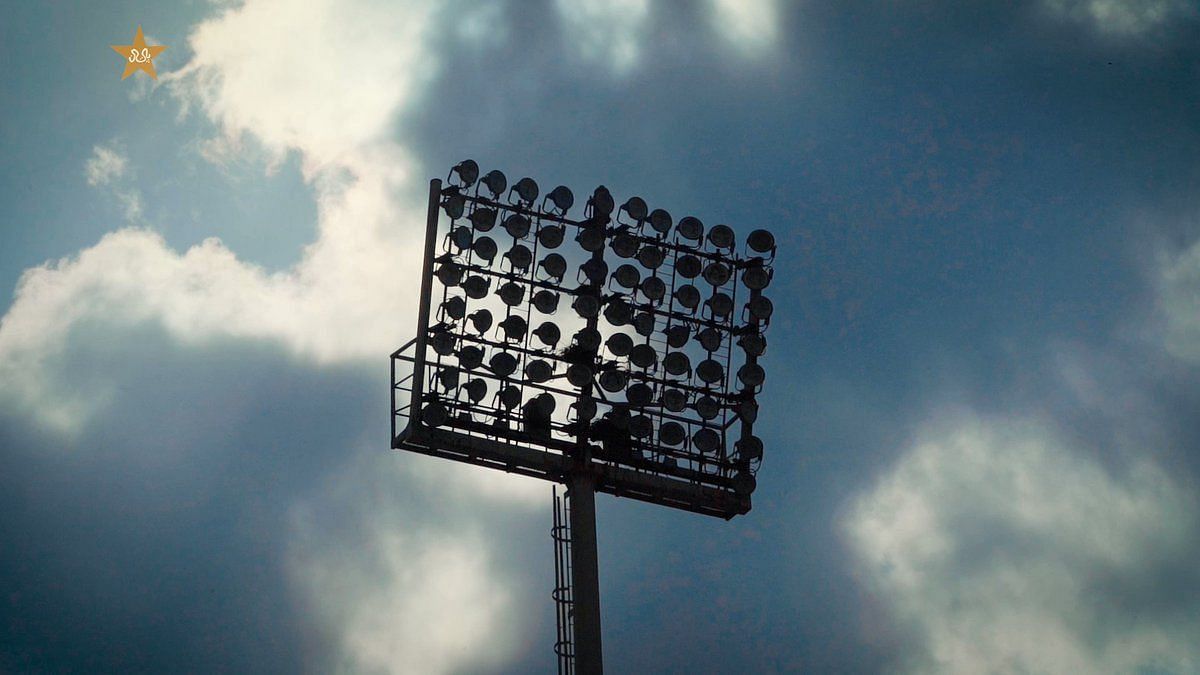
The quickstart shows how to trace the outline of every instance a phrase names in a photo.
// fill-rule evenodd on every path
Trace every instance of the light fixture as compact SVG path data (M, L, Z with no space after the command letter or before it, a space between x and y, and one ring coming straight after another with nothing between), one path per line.
M760 333L754 332L742 335L736 343L750 356L755 357L761 356L765 351L766 343L765 336Z
M703 453L710 454L719 449L721 445L721 437L719 433L710 427L703 427L694 434L692 438L694 446Z
M459 251L469 248L472 242L473 233L470 227L464 226L458 226L453 229L450 235L450 240Z
M490 329L493 323L493 317L491 312L486 309L480 309L470 315L468 318L476 332L482 335Z
M719 262L710 262L704 269L703 276L706 282L715 287L718 287L724 284L730 279L731 273L729 267L723 263Z
M663 358L663 366L665 371L669 374L675 376L681 376L691 372L691 367L690 360L686 353L676 351L670 352Z
M527 271L532 262L532 253L530 249L523 244L517 243L507 252L504 255L508 260L513 271L518 272L522 272Z
M710 326L704 328L697 334L696 338L700 343L703 349L710 354L718 350L721 346L724 340L722 332Z
M433 427L439 427L446 423L449 416L446 408L437 398L433 398L430 402L426 403L422 410L422 421L427 425Z
M539 189L536 181L529 177L523 177L512 187L512 192L516 192L519 199L525 206L530 206L537 197L539 193Z
M443 202L443 206L448 216L452 221L460 218L464 214L466 202L465 196L458 192L457 188L449 188L452 192L447 193Z
M644 311L636 314L633 318L632 323L636 332L643 337L650 337L654 332L656 325L656 319L653 313Z
M524 238L530 230L530 220L522 214L515 213L510 215L505 219L503 227L510 235L516 239Z
M547 381L553 376L554 372L553 366L545 360L537 359L527 363L525 367L525 373L528 380L535 383L541 383Z
M634 346L629 355L630 362L634 365L643 369L652 367L657 361L657 353L651 345L647 344L639 344Z
M622 287L631 290L638 286L640 279L640 271L632 265L628 264L622 264L617 267L613 274L613 279Z
M516 282L508 281L498 289L497 293L505 304L511 307L521 304L524 297L525 286Z
M559 247L564 239L565 233L565 227L560 225L542 225L537 232L537 240L542 247L549 249L554 249Z
M547 321L542 323L533 331L533 335L539 339L542 343L553 349L561 339L561 332L558 326L551 322Z
M570 189L562 185L558 185L547 195L547 199L553 203L560 215L565 215L574 203L574 199L573 194Z
M703 420L711 420L719 415L721 407L719 403L713 397L706 395L702 395L696 400L695 407L697 413Z
M592 371L588 366L580 364L572 364L567 369L566 374L568 382L573 386L578 387L583 387L592 380Z
M733 230L726 225L720 224L713 227L709 232L707 238L710 244L719 249L732 249L735 241L735 236Z
M475 208L469 217L471 224L477 231L484 232L491 230L494 226L497 218L497 210L485 207Z
M601 342L601 336L598 330L584 327L577 332L573 337L573 341L578 347L586 352L593 352L598 349Z
M651 387L642 382L635 382L626 389L626 401L631 405L637 407L644 407L650 405L653 400L653 391Z
M660 235L664 235L670 231L672 224L672 219L669 213L662 209L654 209L649 215L649 222L652 229Z
M772 234L768 231L764 229L756 229L749 234L747 238L747 244L750 249L759 253L775 252L775 240Z
M733 300L728 294L721 292L716 292L712 297L705 301L705 305L710 311L713 317L719 319L723 319L729 316L733 310Z
M491 194L493 199L497 199L504 191L507 186L507 181L505 175L498 170L492 170L485 175L483 179L483 183L488 189Z
M479 275L471 275L461 284L467 297L473 299L481 299L487 296L490 284L489 280Z
M639 248L639 240L627 231L621 231L614 235L611 242L611 246L615 254L619 257L627 259L636 256Z
M551 253L538 264L543 269L544 269L548 276L557 282L561 282L564 277L566 272L567 264L564 257L557 253Z
M504 351L498 351L493 354L489 361L489 368L497 377L506 378L516 371L517 363L517 359L511 354Z
M763 454L763 443L758 437L754 436L744 437L735 444L740 459L745 462L751 462L762 458Z
M543 314L552 314L556 311L559 299L558 294L547 289L543 289L536 292L532 298L532 303L535 309Z
M588 421L595 417L597 410L597 406L595 400L590 398L581 398L571 405L571 409L575 411L575 417L577 421Z
M675 302L686 309L694 311L699 305L701 296L697 288L690 284L684 284L675 289L674 295Z
M724 369L720 362L712 358L708 358L700 362L697 366L695 371L700 380L707 384L714 384L721 381L724 377Z
M737 377L743 384L752 389L761 386L765 379L765 372L761 366L755 363L751 364L749 363L744 365L738 370Z
M599 382L602 389L611 393L616 393L625 388L628 378L624 372L615 370L607 370L600 374Z
M605 244L605 233L603 227L597 226L580 226L575 239L582 249L588 252L594 253L604 248Z
M699 219L692 216L686 216L680 220L676 227L676 231L679 236L687 240L699 242L702 238L704 234L704 227L702 223Z
M606 344L609 351L614 355L620 357L627 356L633 348L633 342L629 335L622 333L614 333L607 339Z
M478 165L474 160L466 159L454 166L451 171L451 175L457 175L459 180L459 187L466 188L473 186L478 179L480 170Z
M450 259L440 265L435 273L444 286L454 286L460 283L464 272L463 267Z
M665 283L661 278L654 276L650 276L643 280L641 287L642 294L648 299L656 303L662 300L666 292L666 287Z
M455 336L448 332L444 331L439 331L432 336L431 345L436 353L442 356L448 356L454 353L457 340Z
M482 364L484 353L480 347L471 345L462 348L458 353L459 366L465 370L474 370L480 367Z
M472 250L476 256L487 262L490 266L498 251L495 241L490 236L480 236L472 243Z
M487 385L485 381L476 377L467 382L463 388L469 398L473 403L477 403L483 400L487 392Z
M676 446L681 444L686 438L686 432L682 425L673 421L668 421L661 424L659 430L659 440L664 444L670 446Z
M628 324L632 321L633 315L633 309L628 303L621 299L617 298L610 301L604 309L604 316L607 321L614 326L623 326Z
M669 327L666 331L666 340L668 345L673 348L682 348L687 342L690 337L690 331L687 325L683 324L676 324Z
M677 259L675 266L676 273L687 279L692 279L698 276L701 272L703 267L701 261L696 256L689 254L684 254Z
M615 206L615 202L610 192L605 186L601 185L596 188L588 201L588 206L593 217L606 218L610 216Z
M641 248L637 255L637 260L645 267L651 270L655 270L663 264L665 257L664 249L651 245L646 245Z
M460 372L459 369L453 366L447 366L440 369L436 376L441 388L445 391L452 389L458 385Z
M515 386L510 385L501 389L497 396L500 403L505 409L510 410L514 409L519 405L521 398L521 393L519 388Z
M516 314L512 314L499 323L499 327L503 331L505 339L511 341L523 341L527 330L527 323L524 318Z
M608 274L608 267L603 259L594 257L588 259L580 266L580 270L591 284L598 285L603 284Z
M646 203L642 198L636 196L631 198L622 205L621 209L627 213L635 221L640 222L646 219L648 212L648 207Z
M745 286L752 290L761 290L767 287L771 280L771 273L765 268L760 265L752 265L744 270L741 278Z
M747 305L752 320L762 322L768 322L773 312L773 304L767 297L759 295L751 298Z
M441 311L449 318L456 321L464 318L466 307L466 302L464 298L460 296L451 296L441 303Z
M686 409L688 401L688 397L686 393L678 389L668 388L662 392L662 401L664 408L671 412L676 413L682 412Z
M650 417L643 414L639 414L631 417L629 421L629 429L630 435L636 438L647 438L653 435L653 423Z

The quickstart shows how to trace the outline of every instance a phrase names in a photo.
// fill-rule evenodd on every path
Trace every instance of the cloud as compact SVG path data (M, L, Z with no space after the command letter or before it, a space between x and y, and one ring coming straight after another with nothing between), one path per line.
M1136 461L1121 471L1112 471L1066 444L1042 424L1014 419L988 420L966 415L930 427L887 474L853 502L842 525L866 585L884 601L898 630L909 632L914 646L905 665L911 672L1066 672L1127 673L1149 668L1192 673L1200 664L1200 650L1191 638L1200 630L1199 576L1192 563L1200 552L1200 514L1194 494L1147 461Z
M399 116L416 102L423 76L436 66L436 58L425 43L431 16L416 2L411 8L372 3L307 3L302 7L263 0L227 10L196 28L189 40L195 57L182 69L162 76L182 102L196 106L216 124L226 148L251 142L277 161L290 152L298 153L318 204L318 236L295 267L272 276L241 260L215 239L178 253L149 231L133 228L112 233L77 256L27 271L18 285L13 304L0 325L0 373L12 384L3 395L61 429L81 422L93 399L47 377L44 368L60 351L66 334L80 319L97 317L120 324L157 320L182 342L197 343L219 335L275 341L293 354L323 363L382 358L412 331L411 289L418 266L424 195L408 152L391 138ZM86 168L90 182L106 186L130 170L128 161L112 147L98 147ZM140 199L135 193L127 205L130 217L140 216Z
M1159 303L1166 322L1165 345L1168 352L1176 357L1194 364L1200 363L1200 242L1196 242L1186 250L1172 258L1163 256L1159 281Z
M779 10L775 0L712 0L712 12L711 16L714 30L734 48L746 55L758 55L774 45L778 37L779 23Z
M108 145L98 145L93 147L93 154L85 161L85 175L89 186L107 188L121 206L126 221L132 224L141 224L143 220L142 197L140 191L128 182L129 159L117 143Z
M124 176L129 159L117 148L111 146L95 145L92 155L85 163L85 172L88 184L92 186L98 186L105 185L117 178Z
M556 0L555 4L562 22L566 43L574 46L579 57L588 62L603 65L616 75L624 75L637 65L642 55L641 44L645 38L650 6L646 0Z
M1129 37L1142 35L1178 19L1195 16L1197 7L1187 0L1045 0L1045 5L1053 14L1090 25L1099 33L1120 37Z
M418 519L395 498L396 474L394 458L371 457L369 453L353 464L332 489L293 509L287 569L295 587L303 590L310 611L341 646L342 669L348 672L379 673L439 673L487 670L512 658L519 624L506 620L518 614L513 581L498 572L489 552L495 543L460 523L434 527ZM351 523L364 531L349 542L334 530L344 528L318 513L332 507L351 507Z

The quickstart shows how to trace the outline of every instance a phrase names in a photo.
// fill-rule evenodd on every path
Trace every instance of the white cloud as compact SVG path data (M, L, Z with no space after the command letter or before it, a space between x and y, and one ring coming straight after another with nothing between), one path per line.
M779 9L775 0L711 0L712 4L711 18L714 30L734 48L746 55L758 55L774 45L778 37L779 25Z
M398 480L394 463L384 472L377 460L356 464L333 485L333 491L293 510L288 567L292 582L299 589L319 624L342 648L338 671L361 673L445 673L494 667L510 658L516 643L517 609L511 581L497 577L490 553L490 542L476 532L464 532L461 526L449 528L450 534L419 525L394 503L396 483L381 479L384 474ZM357 510L353 522L337 524L340 530L363 531L360 539L346 541L336 532L323 531L316 509L340 502L350 502Z
M105 185L124 176L127 168L128 159L117 147L97 145L93 147L93 152L85 164L85 174L89 185L94 186Z
M641 56L641 44L646 38L650 4L645 0L556 0L556 5L566 36L565 42L574 46L580 57L587 61L604 65L617 75L627 74L639 61Z
M1200 363L1200 241L1172 259L1163 257L1159 282L1159 302L1166 321L1165 341L1168 352L1177 357L1193 363Z
M1196 6L1188 0L1045 0L1045 6L1053 13L1059 16L1090 24L1100 33L1116 36L1137 36L1148 32L1176 19L1196 15Z
M1192 638L1200 631L1200 607L1169 607L1154 586L1189 588L1189 581L1163 579L1172 572L1195 576L1193 569L1200 520L1195 497L1150 463L1138 463L1118 475L1070 448L1041 425L1011 420L987 421L967 416L931 428L872 489L856 499L842 524L866 584L883 600L899 630L909 631L918 648L905 665L912 672L1130 673L1146 667L1193 673L1200 664L1200 649Z
M121 206L125 220L131 224L143 224L143 214L142 197L140 191L129 183L129 161L127 156L116 143L106 145L93 146L93 154L85 161L85 175L89 186L104 188L109 191Z
M318 236L294 268L270 276L211 239L183 253L169 249L161 238L141 229L116 231L77 256L25 272L9 312L0 323L0 373L10 385L2 395L62 429L78 428L94 398L44 376L46 364L60 354L67 334L80 320L101 319L118 325L157 320L182 342L194 342L220 336L276 340L296 355L322 362L383 358L413 330L411 287L415 281L423 221L423 189L407 151L391 139L397 118L414 103L436 59L425 43L431 17L420 2L406 7L374 2L285 4L264 0L234 8L199 26L190 38L194 59L181 70L161 76L181 100L195 104L218 125L225 148L248 137L277 158L296 151L318 200ZM108 185L130 170L126 159L112 148L98 147L87 169L90 182ZM141 214L141 199L134 191L121 200L135 223Z

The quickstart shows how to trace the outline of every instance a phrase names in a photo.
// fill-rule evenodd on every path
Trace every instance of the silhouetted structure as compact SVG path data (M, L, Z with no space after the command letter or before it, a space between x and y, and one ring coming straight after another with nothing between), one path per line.
M417 337L392 355L392 447L567 484L566 503L555 500L557 643L560 671L602 672L594 495L598 491L728 519L749 511L763 447L753 430L764 373L759 363L773 306L762 292L771 282L776 241L767 230L752 231L739 255L733 230L721 224L707 230L694 216L678 220L635 196L618 208L607 188L598 187L587 201L582 221L567 217L575 199L568 187L558 186L538 202L539 188L531 178L523 178L510 188L499 170L480 177L479 165L469 159L453 167L446 182L431 180ZM568 236L577 244L559 250Z

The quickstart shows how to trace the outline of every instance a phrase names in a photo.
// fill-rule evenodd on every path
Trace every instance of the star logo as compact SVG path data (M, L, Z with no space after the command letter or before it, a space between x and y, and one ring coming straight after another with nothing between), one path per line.
M160 45L150 47L146 44L141 26L139 24L132 45L111 45L112 49L126 59L126 64L122 76L122 80L139 70L143 71L153 79L157 79L153 59L168 47Z

